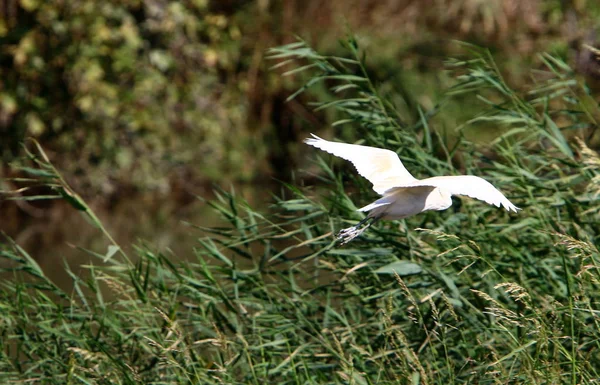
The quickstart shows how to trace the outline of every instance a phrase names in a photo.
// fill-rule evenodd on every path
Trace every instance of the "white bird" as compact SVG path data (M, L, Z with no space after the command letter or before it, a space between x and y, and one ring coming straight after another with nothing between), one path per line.
M514 205L498 190L489 182L479 177L470 175L458 176L439 176L420 180L413 177L404 166L396 153L389 150L359 145L327 141L311 133L313 138L304 139L305 143L352 162L359 173L373 184L373 189L383 197L357 211L369 212L366 218L354 226L340 231L338 238L345 244L359 235L375 222L381 219L402 219L429 210L445 210L452 205L451 195L464 195L484 201L497 207L503 206L506 210L516 212L520 209ZM364 228L359 227L370 219L372 220Z

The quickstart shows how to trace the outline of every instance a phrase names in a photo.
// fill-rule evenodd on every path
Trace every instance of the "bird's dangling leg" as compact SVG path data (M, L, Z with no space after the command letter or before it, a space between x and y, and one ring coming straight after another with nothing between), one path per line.
M373 224L377 221L383 217L381 215L373 217L367 217L362 220L354 226L341 230L337 235L337 239L342 241L341 244L343 245L349 242L361 234ZM370 222L366 224L363 228L359 228L364 224L370 220Z

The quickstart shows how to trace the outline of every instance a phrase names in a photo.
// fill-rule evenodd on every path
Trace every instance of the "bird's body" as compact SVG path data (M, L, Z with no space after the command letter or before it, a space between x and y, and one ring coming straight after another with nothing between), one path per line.
M306 139L305 143L352 162L359 173L373 183L373 189L383 197L358 210L368 213L367 217L356 226L342 230L338 236L345 243L356 237L377 220L382 219L402 219L429 210L445 210L452 205L451 195L465 195L481 200L498 207L503 206L506 210L515 212L519 209L490 183L479 177L470 175L458 176L438 176L420 180L413 177L405 168L396 153L389 150L372 147L335 142L330 142L313 135L313 138ZM360 226L370 219L370 223L361 230Z
M404 187L392 188L378 200L366 206L359 209L359 211L368 212L370 217L379 217L391 220L405 218L429 210L443 210L448 208L452 203L450 195L446 194L438 188L427 186L421 186L417 187Z

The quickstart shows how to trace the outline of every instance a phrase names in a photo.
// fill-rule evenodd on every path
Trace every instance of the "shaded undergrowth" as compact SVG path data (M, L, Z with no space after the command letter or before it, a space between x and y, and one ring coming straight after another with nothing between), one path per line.
M458 198L449 210L424 214L401 221L382 222L343 248L336 245L332 233L361 217L354 210L374 199L368 183L320 158L311 173L327 188L301 188L288 184L269 214L258 212L232 193L221 192L212 204L229 226L200 229L203 233L189 262L175 262L174 256L139 246L135 255L125 255L114 241L106 254L94 254L98 261L85 267L86 275L71 274L74 289L67 293L48 280L31 255L8 240L0 252L2 271L15 276L2 281L0 292L0 378L8 382L128 384L197 383L383 384L524 383L594 383L598 381L600 327L598 254L600 157L586 144L597 128L598 106L564 62L547 54L539 57L548 67L526 94L515 93L503 80L488 52L471 46L469 58L449 62L458 82L434 108L394 104L394 96L383 95L366 72L363 55L353 38L345 42L347 57L324 57L301 42L271 50L272 58L311 85L329 89L331 98L316 106L340 117L334 126L347 138L360 138L360 143L395 149L416 177L462 173L480 175L495 183L522 211L514 215L474 200ZM503 133L487 147L477 146L456 134L450 143L435 120L456 97L478 99L483 108L467 125L487 125ZM111 239L91 211L41 155L35 168L22 168L33 176L21 183L44 183L56 195L68 199Z

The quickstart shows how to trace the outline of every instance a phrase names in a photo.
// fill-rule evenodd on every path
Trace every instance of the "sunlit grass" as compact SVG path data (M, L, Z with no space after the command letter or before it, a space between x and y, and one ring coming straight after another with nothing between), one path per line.
M329 158L318 158L316 175L326 189L287 187L268 214L257 211L233 193L221 191L211 205L229 225L221 228L198 228L201 238L186 263L140 245L135 254L121 255L122 248L106 233L112 248L96 255L83 276L71 272L73 290L67 293L48 280L33 258L17 245L7 240L0 253L4 273L15 277L2 282L0 293L0 377L4 382L130 384L240 383L263 384L440 384L479 383L499 384L594 383L598 380L600 328L598 253L598 155L582 141L571 141L571 137L589 138L596 126L596 109L566 64L548 56L549 83L532 85L532 93L518 94L503 81L488 52L472 46L470 59L453 62L457 81L440 104L398 106L381 96L377 83L366 74L362 52L352 38L346 42L347 57L323 57L301 42L272 50L272 55L297 73L305 72L309 85L320 83L331 92L331 99L314 107L334 111L336 129L367 144L396 150L416 177L464 173L480 175L494 182L522 211L514 215L466 197L444 212L431 212L401 221L382 222L343 248L335 243L333 233L360 218L354 209L374 196L368 184L329 166ZM460 135L449 144L439 126L452 97L467 94L480 99L484 106L468 124L488 124L505 133L488 146L475 145ZM102 231L106 231L90 209L38 150L31 154L37 168L22 169L35 180L50 185L52 193L68 199Z

